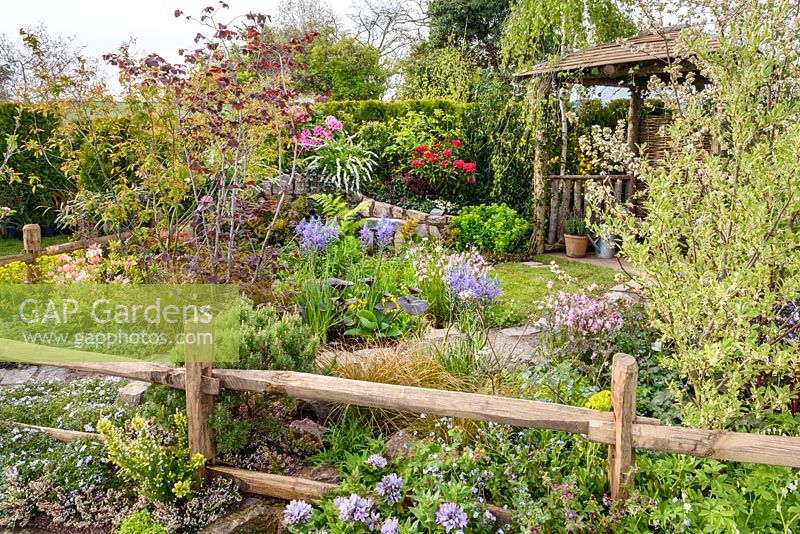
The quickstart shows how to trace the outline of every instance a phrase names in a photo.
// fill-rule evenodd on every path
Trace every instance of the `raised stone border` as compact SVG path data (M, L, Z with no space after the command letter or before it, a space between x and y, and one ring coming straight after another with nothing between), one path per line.
M391 204L374 200L373 199L365 198L369 205L363 214L370 218L379 218L386 217L392 219L405 221L414 220L418 222L415 230L418 236L439 239L447 236L449 232L449 224L453 216L444 214L439 210L435 210L431 213L427 213L411 209L407 209Z

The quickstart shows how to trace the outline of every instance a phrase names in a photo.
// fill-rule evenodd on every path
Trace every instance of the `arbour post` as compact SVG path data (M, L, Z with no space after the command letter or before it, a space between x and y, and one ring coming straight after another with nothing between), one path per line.
M36 261L37 257L41 255L41 227L37 224L27 224L22 228L23 238L23 246L25 254L29 255L29 259L25 263L23 269L23 282L27 284L34 284L34 273L32 268Z
M201 453L206 459L206 464L210 465L214 463L216 452L213 434L210 424L210 419L215 403L215 396L204 392L203 383L205 377L210 377L213 369L213 323L202 323L198 321L190 321L185 323L184 333L186 337L185 342L185 384L189 447L191 453ZM204 470L199 476L205 476Z
M611 389L612 405L615 422L614 444L608 446L608 467L609 491L613 499L624 499L633 486L634 480L635 456L633 444L633 425L636 418L636 393L638 374L638 366L634 358L625 354L619 353L614 355L612 366L612 376Z

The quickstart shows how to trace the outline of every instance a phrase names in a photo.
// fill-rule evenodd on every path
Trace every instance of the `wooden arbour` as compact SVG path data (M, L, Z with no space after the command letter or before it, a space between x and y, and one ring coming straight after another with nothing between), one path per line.
M623 87L630 91L627 121L627 145L633 153L639 152L640 146L647 146L642 155L652 162L663 158L666 145L662 130L669 121L668 117L642 117L643 98L648 82L653 76L668 79L671 72L692 73L696 84L701 87L707 82L691 60L686 58L681 43L682 28L675 27L643 33L617 42L600 44L570 53L557 60L542 63L516 76L536 80L538 94L543 97L557 85L578 84L588 87ZM573 211L583 211L583 186L588 179L610 181L617 202L635 201L638 182L635 175L548 175L543 147L543 134L534 137L536 143L534 161L534 189L536 200L534 211L535 229L531 242L531 251L538 254L561 246L563 220ZM712 38L711 49L717 46Z

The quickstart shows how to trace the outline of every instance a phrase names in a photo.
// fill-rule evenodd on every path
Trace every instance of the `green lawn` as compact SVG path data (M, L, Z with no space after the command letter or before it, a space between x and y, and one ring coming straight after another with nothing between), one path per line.
M5 256L18 254L23 252L23 245L21 240L9 239L0 239L0 257ZM70 236L66 236L60 235L61 236L47 237L42 238L42 248L66 242L70 240Z
M557 279L548 267L533 267L518 263L502 263L494 266L500 280L503 293L502 298L503 302L499 308L498 318L503 325L524 324L530 314L535 319L542 315L537 308L540 302L548 295L560 289L565 289L565 285ZM612 269L567 260L555 259L560 268L576 279L582 288L596 283L601 288L598 293L615 285L615 275L619 272ZM547 256L541 256L533 259L549 266L554 258ZM552 280L554 284L552 289L547 289L547 282Z

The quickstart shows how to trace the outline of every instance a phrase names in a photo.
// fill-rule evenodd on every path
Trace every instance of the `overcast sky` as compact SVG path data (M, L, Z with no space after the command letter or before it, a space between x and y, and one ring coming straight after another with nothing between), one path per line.
M173 16L175 9L180 9L188 14L198 14L204 6L216 5L217 0L4 0L3 14L0 18L0 31L17 41L19 29L44 23L52 35L74 36L77 42L85 47L86 55L97 57L116 50L121 43L131 38L136 38L136 49L143 52L156 52L173 61L177 60L177 49L182 48L191 48L198 29L197 24ZM274 14L276 0L227 0L231 17L252 11ZM350 0L329 0L328 4L338 13L343 15L349 10Z

